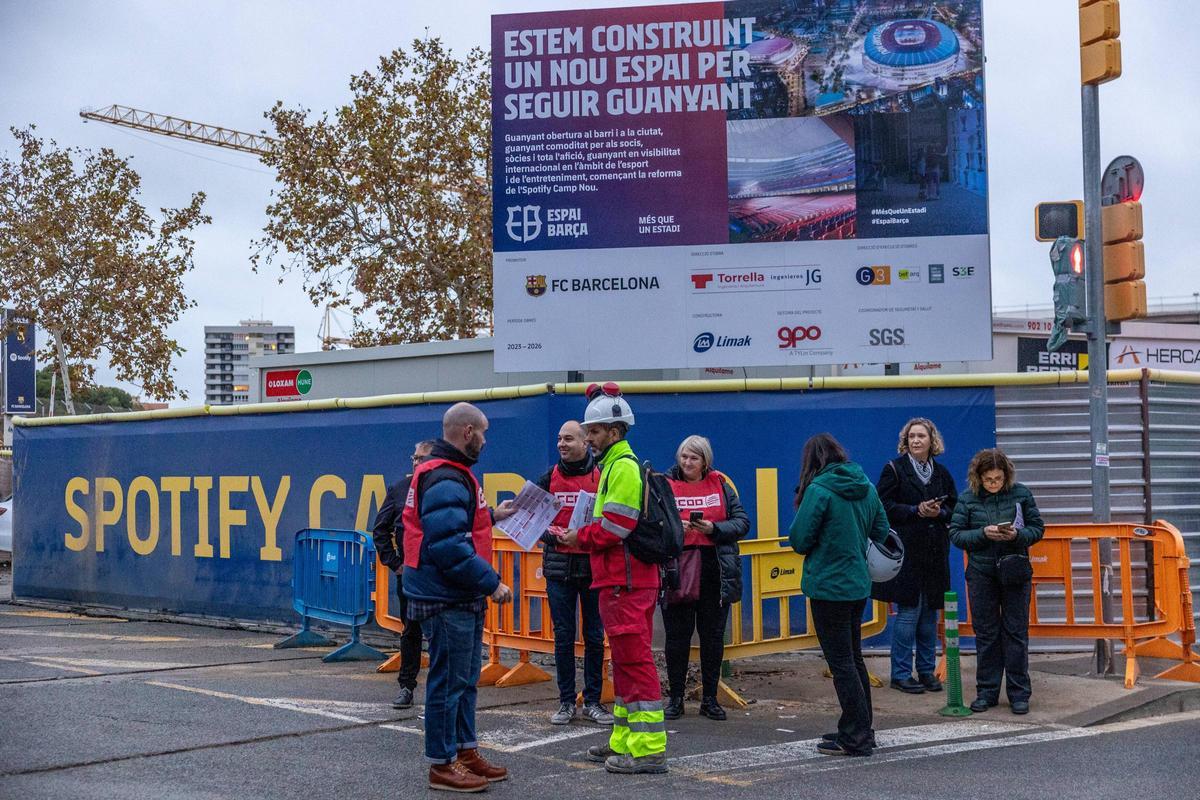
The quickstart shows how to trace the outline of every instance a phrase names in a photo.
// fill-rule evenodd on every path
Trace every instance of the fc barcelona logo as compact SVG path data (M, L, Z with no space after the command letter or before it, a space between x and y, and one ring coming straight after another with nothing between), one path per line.
M530 296L539 297L545 294L547 290L547 283L545 275L528 275L526 281L526 291Z

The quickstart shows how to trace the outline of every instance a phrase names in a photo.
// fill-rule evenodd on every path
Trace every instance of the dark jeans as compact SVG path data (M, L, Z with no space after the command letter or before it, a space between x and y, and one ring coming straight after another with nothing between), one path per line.
M809 598L809 604L817 636L827 663L832 673L835 689L842 711L838 724L838 742L846 751L854 753L870 753L873 717L869 676L862 657L861 640L861 621L867 600L847 601L818 600Z
M898 605L898 612L893 625L891 651L891 681L901 681L913 678L913 657L914 643L916 648L916 670L918 676L934 674L936 661L938 610L929 606L922 593L916 606Z
M401 636L399 652L401 661L397 680L401 686L411 690L415 689L421 664L422 644L422 630L420 622L408 619L408 602L403 592L401 574L396 572L396 591L399 602L399 617L404 620L405 626Z
M1031 583L1016 587L1006 587L1001 584L994 570L986 573L969 566L966 572L971 619L975 634L977 653L977 695L992 703L998 701L1002 678L1006 681L1008 701L1030 700L1031 684L1028 669L1028 632Z
M585 704L600 703L603 683L604 630L600 617L597 591L590 589L586 582L574 580L563 581L546 579L546 587L555 638L555 662L560 703L576 704L576 667L575 648L578 612L582 611L583 633L585 646L583 695Z
M715 547L701 547L700 596L698 602L665 606L662 611L665 633L664 651L667 669L670 697L681 698L684 694L693 633L699 631L700 660L703 697L716 697L719 680L729 608L720 604L721 580Z
M422 622L430 641L430 664L427 676L425 704L425 750L427 761L436 764L448 764L454 760L458 750L477 747L475 728L477 685L481 669L484 614L450 607Z

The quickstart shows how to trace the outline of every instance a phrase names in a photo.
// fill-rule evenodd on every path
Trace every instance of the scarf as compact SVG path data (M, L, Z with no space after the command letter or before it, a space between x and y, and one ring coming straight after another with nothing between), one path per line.
M910 453L908 456L910 462L921 482L926 485L930 483L933 473L933 463L931 459L923 463L914 458Z

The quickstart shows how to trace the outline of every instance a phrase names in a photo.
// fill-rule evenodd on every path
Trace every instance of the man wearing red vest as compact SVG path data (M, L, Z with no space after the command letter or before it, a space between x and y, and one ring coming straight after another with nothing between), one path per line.
M588 554L579 547L562 544L554 534L547 532L543 537L543 573L555 636L555 662L560 705L549 721L557 725L569 724L576 717L576 679L575 660L576 622L581 613L585 648L584 663L583 717L599 725L613 725L613 716L601 703L603 675L604 631L600 616L597 591L591 588L592 575ZM592 455L582 427L577 421L571 420L562 424L556 444L561 459L536 482L542 489L556 496L563 503L551 527L567 528L581 491L596 494L600 471Z
M489 782L505 780L508 770L488 763L479 753L475 730L476 690L481 668L483 620L488 596L498 603L510 602L512 594L491 565L492 522L512 515L511 503L501 504L493 514L471 469L483 449L489 421L473 404L457 403L443 416L443 438L435 442L429 458L415 467L403 514L404 564L403 583L410 618L420 623L430 642L430 657L425 700L425 754L430 763L429 786L433 789L463 792L485 791Z

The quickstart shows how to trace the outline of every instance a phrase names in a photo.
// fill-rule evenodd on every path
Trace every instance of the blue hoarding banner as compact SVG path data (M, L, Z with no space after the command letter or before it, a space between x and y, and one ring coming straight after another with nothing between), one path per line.
M413 443L438 435L445 405L433 405L16 428L15 596L174 613L254 620L292 621L291 562L294 534L305 527L370 528L388 485L404 475ZM899 428L913 415L930 416L940 426L948 446L942 460L960 481L975 450L994 445L995 401L991 389L641 394L629 397L638 419L630 439L636 453L662 470L671 465L678 442L691 433L710 437L717 466L736 482L754 525L750 536L771 537L787 530L802 443L815 432L832 431L873 478L896 452ZM580 417L585 403L581 396L548 395L479 403L491 422L478 472L488 493L506 497L556 461L555 433L563 420ZM952 558L956 586L961 587L961 559Z
M10 309L5 315L8 324L12 326L5 341L4 369L5 377L5 412L9 414L34 414L36 410L36 396L35 327L32 321L26 317L16 315Z

